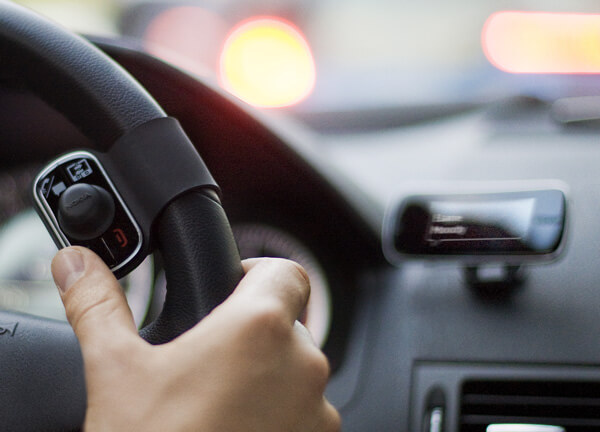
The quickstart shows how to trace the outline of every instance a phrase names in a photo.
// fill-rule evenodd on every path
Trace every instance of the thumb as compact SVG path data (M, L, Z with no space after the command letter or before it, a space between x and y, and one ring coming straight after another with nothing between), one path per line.
M110 270L100 258L90 250L80 247L69 247L59 251L52 262L52 272L64 305L67 317L80 343L84 357L90 350L101 352L118 342L139 339L135 324L124 294L118 282Z

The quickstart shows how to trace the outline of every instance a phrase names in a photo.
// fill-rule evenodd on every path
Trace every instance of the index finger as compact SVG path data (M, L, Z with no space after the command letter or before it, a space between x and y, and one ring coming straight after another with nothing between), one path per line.
M259 258L242 261L246 274L230 298L235 301L261 302L266 300L275 301L286 315L291 325L299 317L305 308L310 294L310 283L306 271L298 264L292 261L278 258Z

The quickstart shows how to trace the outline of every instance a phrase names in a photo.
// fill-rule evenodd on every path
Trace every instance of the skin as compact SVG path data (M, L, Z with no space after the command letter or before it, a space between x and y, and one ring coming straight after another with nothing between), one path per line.
M88 405L84 429L89 432L100 431L255 431L265 432L340 431L340 416L322 395L330 374L327 359L315 345L304 327L296 321L307 302L310 288L306 272L294 262L277 259L254 259L243 262L246 274L233 294L195 327L167 344L152 346L139 337L123 292L112 273L94 253L84 248L74 247L61 250L53 260L52 269L68 318L80 343L84 361Z

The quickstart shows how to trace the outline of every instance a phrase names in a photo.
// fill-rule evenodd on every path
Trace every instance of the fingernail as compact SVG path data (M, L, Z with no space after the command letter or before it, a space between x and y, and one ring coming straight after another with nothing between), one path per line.
M66 249L59 252L54 259L52 265L52 271L55 282L61 293L65 293L83 274L85 269L82 253L74 249Z

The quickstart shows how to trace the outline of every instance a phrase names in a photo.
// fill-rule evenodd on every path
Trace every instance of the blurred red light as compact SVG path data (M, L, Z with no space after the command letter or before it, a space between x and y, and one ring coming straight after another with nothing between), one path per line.
M145 48L151 53L179 67L196 74L204 75L214 67L220 53L220 46L228 31L228 25L223 18L216 13L196 6L176 6L159 13L149 24L144 35Z

